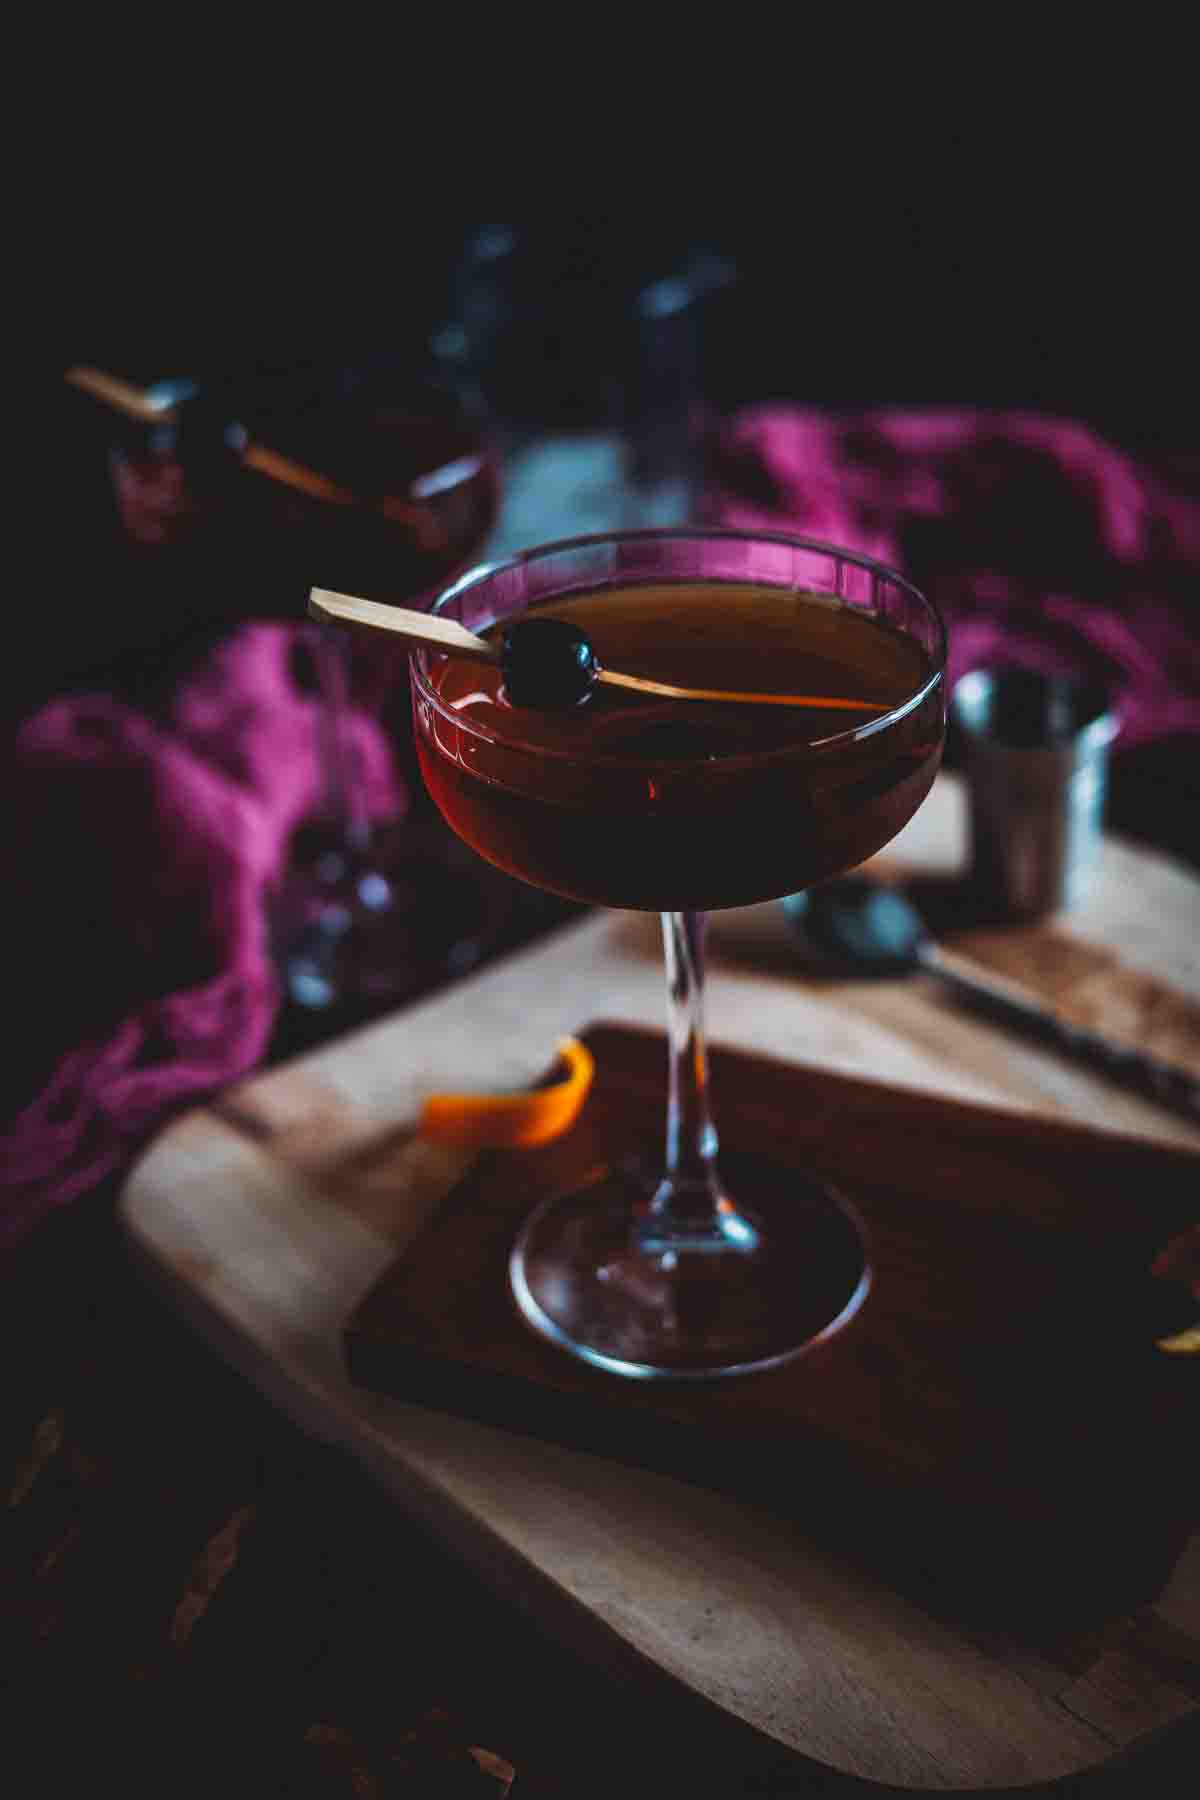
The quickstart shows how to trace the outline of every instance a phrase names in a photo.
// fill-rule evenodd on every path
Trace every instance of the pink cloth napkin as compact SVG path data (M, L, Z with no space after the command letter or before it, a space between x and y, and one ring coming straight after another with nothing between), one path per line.
M12 855L9 897L9 1068L16 1084L0 1135L0 1247L17 1241L45 1214L117 1170L171 1113L252 1068L268 1041L278 997L266 933L266 901L298 822L313 811L322 790L316 701L298 688L291 674L294 627L256 623L237 630L178 691L170 720L160 725L103 694L54 700L21 727L10 762L6 819ZM398 816L404 795L380 731L360 713L349 719L347 740L358 759L370 812Z
M973 667L1000 661L1099 677L1113 688L1122 725L1115 755L1176 735L1200 735L1200 506L1194 493L1146 467L1081 424L1023 413L870 411L845 416L768 404L733 418L717 443L705 513L712 523L800 532L871 554L910 575L942 608L951 626L951 682Z

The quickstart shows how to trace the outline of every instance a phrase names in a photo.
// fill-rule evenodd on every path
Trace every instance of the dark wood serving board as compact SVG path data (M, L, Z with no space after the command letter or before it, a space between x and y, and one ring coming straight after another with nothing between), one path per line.
M573 1185L599 1164L659 1151L666 1053L659 1034L604 1024L586 1032L597 1059L597 1081L582 1118L569 1136L539 1152L494 1154L479 1160L351 1314L344 1333L351 1377L361 1385L754 1498L943 1611L1009 1625L1034 1619L1087 1624L1150 1600L1162 1585L1196 1519L1200 1360L1163 1352L1158 1340L1192 1322L1195 1304L1184 1287L1151 1275L1153 1259L1200 1212L1200 1159L1191 1153L718 1048L713 1052L713 1090L724 1147L834 1177L867 1223L875 1281L860 1314L831 1341L770 1372L705 1385L642 1384L594 1370L537 1338L519 1317L507 1289L506 1260L517 1227L537 1197Z
M344 1330L364 1296L425 1227L472 1161L414 1135L422 1099L431 1091L526 1085L544 1068L556 1038L580 1020L604 1018L657 1027L663 1012L661 953L649 918L589 917L415 1007L247 1081L168 1127L137 1166L121 1197L121 1215L138 1262L221 1355L317 1438L341 1445L379 1480L396 1504L396 1534L428 1533L538 1626L654 1705L668 1741L683 1717L735 1748L738 1766L774 1771L762 1791L1172 1793L1186 1785L1157 1778L1165 1766L1193 1763L1200 1716L1200 1531L1188 1543L1149 1605L1118 1611L1109 1564L1122 1564L1162 1498L1141 1494L1115 1430L1101 1444L1095 1540L1108 1557L1090 1603L1114 1608L1099 1628L1009 1632L957 1619L897 1590L895 1573L910 1568L893 1504L899 1482L851 1481L845 1536L870 1549L892 1534L887 1573L863 1567L810 1531L816 1480L781 1489L777 1510L706 1485L475 1421L420 1392L414 1404L349 1381ZM1199 1165L1200 1133L1185 1120L957 1007L928 979L831 983L799 976L777 937L777 908L714 918L707 1000L713 1040L782 1058L797 1130L849 1177L851 1159L870 1150L838 1122L839 1075L859 1076L869 1118L909 1120L913 1157L927 1155L920 1095L943 1096L948 1121L984 1104L995 1156L1021 1148L1036 1167L1039 1143L1070 1166L1119 1172L1097 1204L1155 1235L1159 1176L1186 1192ZM1112 954L1194 1004L1200 993L1195 951L1200 883L1147 851L1106 838L1087 900L1049 936L1038 928L1012 934L997 967L1057 1001L1064 948ZM962 789L946 775L894 848L906 868L949 874L960 862L964 838ZM1121 1347L1065 1358L1058 1388L1097 1414ZM649 1047L641 1128L657 1151L662 1100L660 1046ZM399 1618L395 1642L377 1645L381 1677L404 1681L409 1634ZM640 1749L619 1706L603 1715L603 1731L639 1767ZM724 1142L734 1148L740 1137L719 1056L715 1069ZM1135 1040L1163 1052L1156 1003L1137 1011ZM999 1533L979 1534L974 1512L960 1532L985 1567ZM1149 1283L1174 1324L1191 1304L1183 1290ZM1125 1518L1108 1482L1119 1481L1147 1515ZM804 1442L830 1449L813 1426Z

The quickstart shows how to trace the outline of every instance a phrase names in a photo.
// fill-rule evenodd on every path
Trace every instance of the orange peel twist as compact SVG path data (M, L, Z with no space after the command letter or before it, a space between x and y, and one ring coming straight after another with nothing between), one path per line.
M419 1122L420 1134L435 1142L478 1148L533 1148L549 1142L565 1133L577 1119L592 1085L595 1065L591 1052L575 1037L565 1037L555 1046L564 1074L547 1086L511 1094L433 1094L424 1101Z

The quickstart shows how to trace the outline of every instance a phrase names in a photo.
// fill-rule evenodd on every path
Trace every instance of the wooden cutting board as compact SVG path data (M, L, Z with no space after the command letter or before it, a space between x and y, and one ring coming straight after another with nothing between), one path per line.
M1158 1596L1195 1519L1195 1433L1200 1414L1200 1359L1163 1351L1160 1342L1193 1323L1196 1304L1186 1286L1153 1277L1152 1264L1197 1216L1200 1159L1193 1154L717 1049L711 1075L728 1179L767 1168L782 1197L800 1190L805 1171L836 1181L864 1224L874 1279L854 1321L803 1357L748 1379L694 1385L632 1382L589 1367L531 1333L508 1292L507 1255L525 1217L541 1197L582 1187L600 1169L638 1163L651 1174L661 1153L665 1038L603 1024L584 1034L597 1062L594 1089L574 1130L541 1151L483 1156L353 1312L345 1331L350 1373L359 1383L748 1496L910 1591L934 1611L992 1626L1092 1628Z
M925 1793L1017 1787L1107 1765L1118 1751L1196 1717L1200 1687L1200 1541L1192 1537L1155 1599L1089 1630L1034 1636L953 1619L773 1506L356 1387L347 1374L342 1333L355 1309L473 1166L465 1155L424 1145L411 1129L424 1093L449 1086L517 1085L540 1073L556 1036L593 1018L656 1029L662 1020L662 969L654 939L640 919L589 919L414 1008L250 1082L171 1127L140 1162L123 1195L124 1222L145 1267L217 1349L308 1429L348 1448L390 1488L402 1513L439 1537L562 1640L669 1698L683 1697L801 1772L835 1770L857 1782ZM900 1089L1114 1127L1145 1142L1200 1150L1195 1128L952 1009L922 977L890 986L812 982L733 942L756 921L729 919L715 935L709 1014L713 1041ZM1110 846L1089 907L1069 927L1097 944L1185 991L1200 912L1200 883L1125 846ZM948 829L909 843L918 864L952 858L959 803L952 785L929 804Z

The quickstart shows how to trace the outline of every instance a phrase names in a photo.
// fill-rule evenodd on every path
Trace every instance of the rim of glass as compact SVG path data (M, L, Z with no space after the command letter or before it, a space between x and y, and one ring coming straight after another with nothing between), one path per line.
M716 758L724 767L742 761L759 764L777 757L822 752L862 740L898 722L921 705L945 677L948 643L946 626L936 605L912 583L882 561L826 541L787 533L716 527L670 527L611 531L555 540L512 553L507 557L471 566L438 595L429 611L434 614L472 588L482 586L494 576L563 552L608 545L641 542L725 541L747 544L773 544L836 558L882 578L911 597L929 615L936 632L935 668L928 680L904 701L879 717L806 745L792 744L770 751L735 752ZM622 765L628 760L586 748L530 747L509 741L445 705L427 677L421 658L434 653L416 649L411 659L414 677L423 694L446 721L469 735L532 757ZM644 759L655 767L687 766L690 758ZM555 596L548 592L542 599L550 603Z

